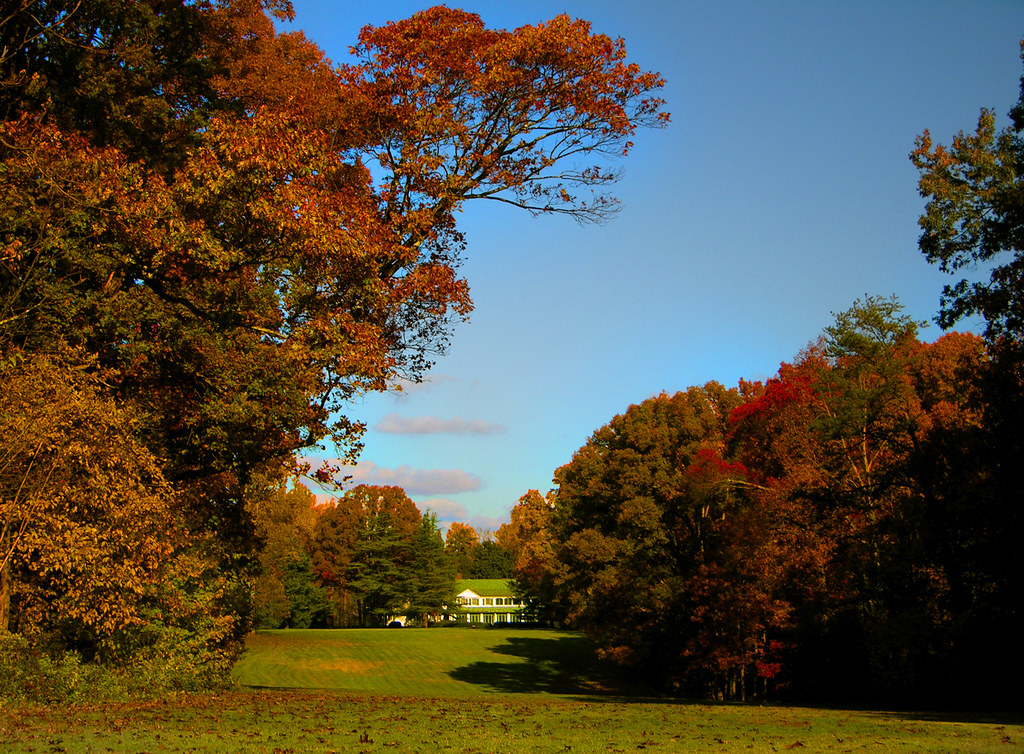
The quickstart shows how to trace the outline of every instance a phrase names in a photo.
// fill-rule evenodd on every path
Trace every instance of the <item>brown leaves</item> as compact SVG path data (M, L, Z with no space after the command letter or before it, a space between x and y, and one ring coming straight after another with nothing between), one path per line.
M971 274L943 288L939 320L942 327L950 327L965 316L980 315L987 321L987 336L994 340L1003 335L1019 337L1022 320L1018 286L1021 243L1015 228L1020 225L1021 205L1020 197L1022 143L1018 124L998 132L995 126L996 115L992 110L982 108L974 133L958 132L949 147L934 143L928 130L919 136L910 158L919 172L919 192L928 202L919 220L920 229L919 248L928 260L950 275L972 269L977 263L1003 259L1002 263L991 267L987 283Z

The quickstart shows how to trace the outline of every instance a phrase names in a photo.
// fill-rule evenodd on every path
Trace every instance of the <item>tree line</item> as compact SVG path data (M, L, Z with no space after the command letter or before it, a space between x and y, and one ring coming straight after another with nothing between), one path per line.
M770 380L728 388L714 382L645 400L599 429L555 476L557 488L547 500L531 494L518 504L527 546L517 553L517 576L536 596L553 607L555 618L592 635L602 653L681 693L731 700L786 695L810 699L943 702L997 697L1022 626L1019 611L1022 568L1013 555L1020 522L1014 481L1002 465L1008 428L1003 423L1005 373L980 337L952 332L926 344L892 299L867 298L837 317L836 323Z
M513 30L489 29L477 15L440 6L360 33L348 63L334 64L300 32L278 32L274 23L294 19L288 0L17 0L0 15L0 488L0 663L7 693L20 693L60 669L68 683L90 674L129 693L205 687L225 679L255 621L254 589L261 572L260 504L296 474L341 483L341 469L305 467L301 457L329 443L346 463L358 456L363 425L349 412L353 398L422 376L473 304L459 267L465 245L454 220L468 200L491 200L528 211L599 222L615 212L611 158L628 153L636 130L665 124L660 76L628 62L624 44L566 16Z
M602 426L555 475L556 488L545 497L532 490L511 512L517 579L534 598L547 606L551 619L587 632L604 655L678 692L721 699L781 698L841 702L1014 707L1021 699L1024 568L1016 550L1023 537L1018 468L1024 453L1024 199L1024 77L1020 100L1010 111L1011 125L998 132L993 111L982 110L975 133L956 135L949 147L937 145L925 131L911 155L925 202L919 248L928 260L958 278L944 288L938 322L946 328L971 315L983 322L982 335L951 332L926 343L896 298L870 296L858 301L772 378L727 388L716 382L644 400Z

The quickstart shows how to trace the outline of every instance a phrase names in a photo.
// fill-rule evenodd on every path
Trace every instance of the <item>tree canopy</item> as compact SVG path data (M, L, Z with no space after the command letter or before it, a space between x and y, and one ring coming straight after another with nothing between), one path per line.
M572 196L567 187L609 183L612 177L599 167L571 167L590 156L626 151L636 127L661 124L660 77L625 63L623 42L590 33L587 23L566 18L513 31L487 30L477 16L440 7L359 35L359 63L334 68L302 34L277 34L263 8L288 15L288 4L225 0L214 4L93 2L70 14L38 19L27 5L4 22L26 41L7 56L3 137L5 241L4 339L39 350L56 335L80 343L117 371L119 392L153 416L152 441L166 444L173 480L220 472L246 476L261 462L311 445L328 435L354 449L359 424L337 416L355 393L383 388L398 374L417 378L446 343L451 320L471 311L468 287L456 274L461 245L452 215L465 199L511 195L534 211L561 211L585 218L603 214L610 200L587 203Z
M695 650L689 630L694 602L689 580L716 557L719 547L721 521L734 513L736 500L731 479L743 470L719 461L730 413L742 401L739 392L712 383L670 396L663 394L634 406L595 432L571 462L556 471L557 494L550 522L557 560L553 583L569 622L595 637L603 655L654 674L669 684L681 654Z

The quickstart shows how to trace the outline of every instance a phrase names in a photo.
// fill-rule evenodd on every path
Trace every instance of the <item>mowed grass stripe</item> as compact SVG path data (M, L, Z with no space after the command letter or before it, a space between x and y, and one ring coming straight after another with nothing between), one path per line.
M240 684L260 688L324 689L385 694L464 696L499 693L534 693L566 695L621 693L626 690L605 667L598 663L588 642L579 634L564 631L497 629L490 630L450 629L348 629L344 630L285 630L260 632L249 638L245 655L236 668L235 677Z

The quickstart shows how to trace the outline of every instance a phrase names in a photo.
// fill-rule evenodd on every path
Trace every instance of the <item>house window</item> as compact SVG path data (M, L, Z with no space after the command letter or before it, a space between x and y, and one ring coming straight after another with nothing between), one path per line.
M483 601L483 605L486 606L493 606L494 602L495 601L491 598L484 598Z

